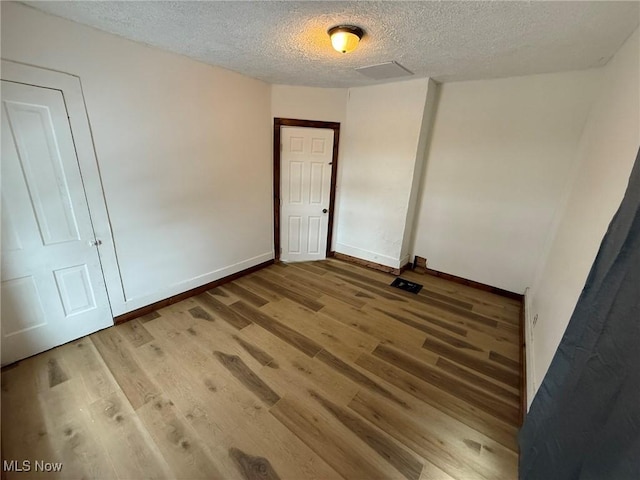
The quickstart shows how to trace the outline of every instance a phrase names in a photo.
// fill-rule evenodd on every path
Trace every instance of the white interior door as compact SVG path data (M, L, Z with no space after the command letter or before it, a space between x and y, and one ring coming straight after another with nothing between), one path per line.
M325 259L326 255L328 230L328 214L331 184L331 177L333 150L333 130L329 129L294 127L281 127L281 213L280 217L281 233L281 260L289 262Z
M2 365L7 364L72 340L113 324L90 217L62 91L2 81L2 102L1 223L2 234L1 309Z

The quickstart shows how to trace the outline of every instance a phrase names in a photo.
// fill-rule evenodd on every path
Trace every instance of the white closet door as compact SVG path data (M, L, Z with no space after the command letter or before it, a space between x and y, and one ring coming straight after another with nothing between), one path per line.
M8 364L109 326L113 323L82 180L62 92L58 90L2 81L2 164L1 168L2 216L2 263L1 290L2 364Z

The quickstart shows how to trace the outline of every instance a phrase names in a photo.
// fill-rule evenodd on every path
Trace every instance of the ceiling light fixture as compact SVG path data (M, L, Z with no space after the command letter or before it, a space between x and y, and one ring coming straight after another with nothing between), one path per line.
M327 33L328 33L331 39L332 45L335 50L341 53L348 53L355 50L364 34L364 32L362 28L356 26L346 25L339 25L329 29Z

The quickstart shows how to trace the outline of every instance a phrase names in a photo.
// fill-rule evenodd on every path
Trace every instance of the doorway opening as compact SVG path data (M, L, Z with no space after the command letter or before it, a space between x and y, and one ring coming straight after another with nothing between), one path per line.
M276 261L285 260L289 261L321 259L331 255L332 231L333 231L340 128L341 123L280 118L274 118L274 175L273 179L274 199L274 240ZM287 183L283 189L283 175ZM321 135L322 130L331 135ZM286 226L286 237L282 232ZM285 162L286 170L282 170ZM283 253L283 245L287 251ZM284 190L286 198L282 196Z

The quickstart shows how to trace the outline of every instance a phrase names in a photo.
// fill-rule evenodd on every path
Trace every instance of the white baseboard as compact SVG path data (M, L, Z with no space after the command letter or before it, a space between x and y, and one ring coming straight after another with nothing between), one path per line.
M531 301L531 290L529 287L525 289L524 298L525 338L526 352L526 356L525 360L526 368L526 399L527 411L528 411L533 400L537 387L536 383L535 366L534 360L535 356L535 348L533 332L533 321Z
M383 265L393 268L400 268L402 264L400 259L373 252L355 247L339 243L337 243L335 249L336 252Z
M233 274L260 264L274 258L274 252L268 252L231 265L223 267L207 273L174 284L162 290L146 295L126 300L123 305L113 306L113 316L118 316L165 299Z

